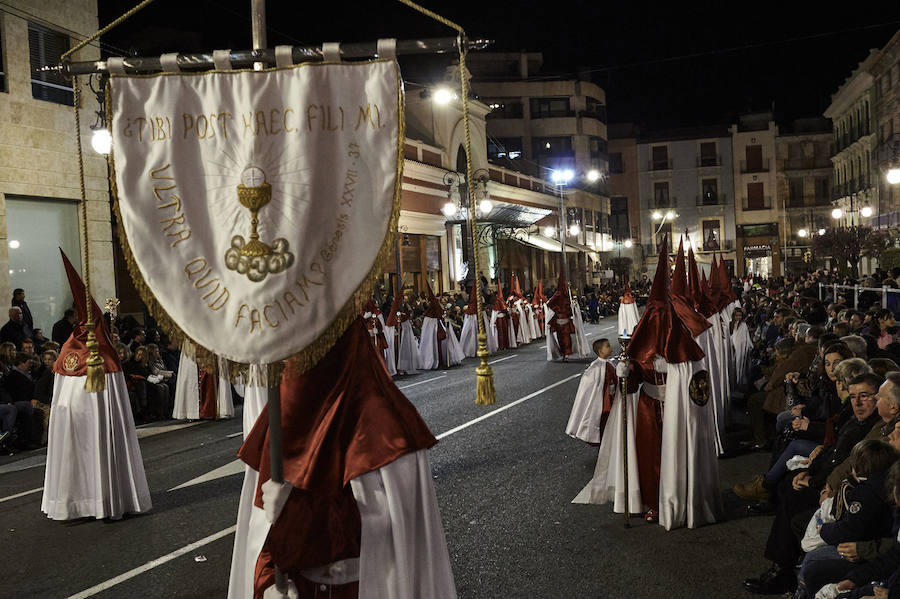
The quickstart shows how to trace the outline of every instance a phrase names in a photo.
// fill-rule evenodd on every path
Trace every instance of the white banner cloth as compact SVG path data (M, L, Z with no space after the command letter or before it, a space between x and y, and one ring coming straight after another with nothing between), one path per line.
M396 61L379 60L370 62L299 66L265 71L212 72L201 74L164 74L146 77L113 76L108 87L118 204L132 257L143 279L142 294L152 294L161 309L196 344L238 363L272 363L307 350L322 356L327 349L319 338L336 338L359 310L379 254L386 255L398 201L402 135L401 78Z

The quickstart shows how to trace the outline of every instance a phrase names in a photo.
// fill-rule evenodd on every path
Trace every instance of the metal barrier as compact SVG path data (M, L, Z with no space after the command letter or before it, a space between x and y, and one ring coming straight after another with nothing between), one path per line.
M894 294L900 296L900 289L890 288L886 286L871 288L858 285L842 285L834 284L830 285L819 283L819 301L825 301L825 295L831 295L831 298L834 303L838 303L838 290L846 289L847 290L853 290L853 309L858 309L858 300L860 292L871 291L876 292L881 294L881 304L882 308L888 308L888 294Z

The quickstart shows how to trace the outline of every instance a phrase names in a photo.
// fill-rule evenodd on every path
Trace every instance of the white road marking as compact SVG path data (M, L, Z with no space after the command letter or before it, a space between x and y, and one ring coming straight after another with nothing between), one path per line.
M38 488L12 495L6 497L0 498L0 503L8 501L42 491L43 487Z
M241 431L238 432L227 435L226 434L226 438L233 438L241 435L244 433Z
M442 433L435 438L439 440L456 433L477 423L535 397L547 391L565 383L571 380L582 376L581 371L545 387L513 402L483 415L468 422Z
M488 362L488 364L492 364L500 362L517 356L519 354L513 354L508 356L491 361Z
M244 473L244 463L240 460L235 460L225 465L210 471L202 475L170 489L167 492L176 490L237 474Z
M434 381L447 376L448 375L440 375L440 376L425 380L414 383L397 388L401 390L413 387L422 384Z
M4 466L0 467L0 474L20 471L32 468L44 466L46 462L46 454L40 454L9 463Z
M207 544L234 533L236 529L236 524L227 528L194 542L159 558L153 560L117 576L69 597L68 599L82 599L93 596L154 568L164 564Z
M197 421L191 422L178 423L160 426L138 427L136 430L138 439L145 438L165 433L198 425L204 423L198 419Z

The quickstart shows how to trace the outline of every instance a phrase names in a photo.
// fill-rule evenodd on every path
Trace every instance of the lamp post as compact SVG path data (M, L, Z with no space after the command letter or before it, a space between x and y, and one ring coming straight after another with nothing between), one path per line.
M565 187L574 178L574 171L570 169L564 169L553 171L551 178L554 184L556 184L559 192L559 223L558 230L561 253L561 263L564 277L568 284L569 281L569 274L566 256L565 241L567 230L565 200Z
M659 210L654 210L651 214L651 219L655 221L659 219L660 223L655 233L654 237L658 236L662 229L664 225L667 221L672 222L678 216L674 211L670 210L665 211L664 213ZM657 246L657 252L659 249Z

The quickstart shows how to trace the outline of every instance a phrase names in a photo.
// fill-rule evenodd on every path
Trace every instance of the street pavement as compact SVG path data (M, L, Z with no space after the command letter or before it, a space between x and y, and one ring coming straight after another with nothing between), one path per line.
M396 379L399 388L410 398L440 441L430 452L434 481L460 598L743 597L739 580L764 569L762 548L771 518L742 516L743 506L726 492L731 518L714 526L670 532L632 517L633 528L625 530L622 516L613 514L610 507L571 503L591 478L597 451L563 433L580 376L590 360L548 364L543 339L491 357L498 402L492 406L475 406L474 358L448 371L429 371ZM140 442L153 500L153 511L116 522L84 520L64 524L48 520L40 511L44 450L0 458L0 545L4 553L0 597L222 597L226 594L235 520L243 470L234 457L241 442L241 414L232 420L194 423L159 422L139 429ZM723 491L766 468L766 455L752 454L719 461ZM599 337L615 338L615 317L587 327L589 343Z

